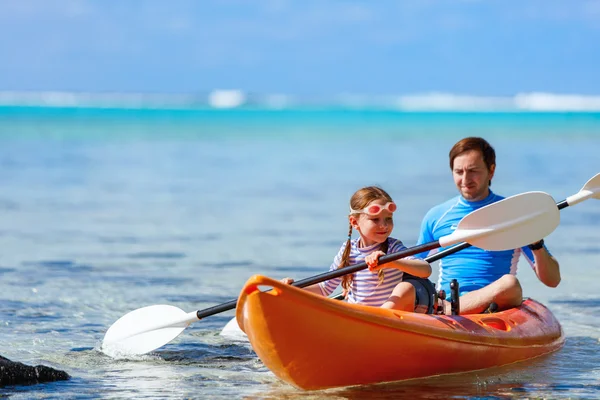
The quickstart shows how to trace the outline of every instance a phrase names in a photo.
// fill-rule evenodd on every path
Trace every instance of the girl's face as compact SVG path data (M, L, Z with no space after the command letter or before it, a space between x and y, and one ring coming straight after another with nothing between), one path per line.
M361 247L367 247L378 243L382 243L388 238L392 231L394 226L393 219L393 213L386 208L377 215L371 215L364 213L350 215L349 219L352 227L360 233L361 239ZM384 206L389 202L384 199L373 200L367 207L372 204L377 204Z

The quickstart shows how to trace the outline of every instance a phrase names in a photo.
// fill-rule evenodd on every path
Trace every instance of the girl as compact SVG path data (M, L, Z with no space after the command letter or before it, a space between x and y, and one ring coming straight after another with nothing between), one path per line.
M348 238L339 251L329 271L363 262L367 263L368 269L310 286L304 289L320 295L328 296L341 284L344 295L350 303L358 303L366 305L414 312L416 292L413 285L402 281L404 272L422 278L428 278L431 273L431 266L425 261L412 256L382 265L378 265L379 257L388 253L394 253L407 249L400 240L389 237L394 227L392 215L398 208L387 192L378 187L370 186L358 190L350 199L349 229ZM360 237L356 239L351 238L353 228L359 232ZM289 284L293 283L292 278L283 278L283 282Z

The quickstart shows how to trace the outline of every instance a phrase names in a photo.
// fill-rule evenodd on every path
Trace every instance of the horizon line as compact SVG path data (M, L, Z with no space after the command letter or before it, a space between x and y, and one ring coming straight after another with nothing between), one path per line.
M443 92L432 92L402 95L370 95L347 93L341 93L330 96L303 96L275 93L260 94L234 89L216 89L211 91L192 93L93 92L47 91L0 91L0 106L19 106L69 108L108 108L141 109L157 108L164 109L185 109L208 108L218 109L259 108L278 110L302 108L336 108L363 110L377 109L393 111L449 111L484 112L600 112L600 95L564 94L545 92L524 92L511 96L486 96L468 95Z

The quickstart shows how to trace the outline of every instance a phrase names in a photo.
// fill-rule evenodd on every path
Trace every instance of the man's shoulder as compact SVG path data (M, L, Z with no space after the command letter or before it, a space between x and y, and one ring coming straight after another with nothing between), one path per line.
M451 209L455 208L459 208L462 206L467 209L471 207L467 201L463 199L459 194L431 208L428 213L434 215L438 213L444 213ZM491 192L488 198L481 202L487 204L489 204L505 199L505 196L498 195L494 192Z
M427 212L426 217L429 218L441 215L445 213L450 209L456 206L460 201L460 196L455 196L445 201L435 206L434 206Z
M498 194L494 192L491 192L491 194L493 198L493 202L502 200L506 198L507 197Z

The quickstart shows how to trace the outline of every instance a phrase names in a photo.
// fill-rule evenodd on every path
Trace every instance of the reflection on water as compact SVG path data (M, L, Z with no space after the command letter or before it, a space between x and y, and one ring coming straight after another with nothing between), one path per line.
M545 241L561 264L563 280L557 289L543 288L527 264L518 267L526 295L548 305L563 325L568 339L563 349L550 357L497 370L410 382L307 393L299 391L275 379L244 342L234 342L218 334L234 314L232 310L192 324L177 338L152 354L135 359L113 360L97 350L108 327L130 310L154 304L171 304L189 312L233 300L252 273L299 279L325 272L347 233L346 209L349 196L360 186L378 184L391 193L401 209L396 214L394 234L410 246L415 244L422 215L432 206L456 194L446 160L449 147L466 134L483 135L493 143L499 155L493 188L504 196L532 190L544 190L559 200L577 192L600 168L597 152L600 121L596 115L546 115L394 114L379 120L376 113L363 120L359 112L314 112L308 125L302 112L275 119L268 112L217 115L191 121L161 121L159 130L153 118L125 121L97 116L94 120L54 118L50 109L43 120L24 114L16 120L6 115L0 121L0 250L0 354L14 360L64 369L73 377L70 381L30 387L0 389L0 396L11 395L11 399L99 397L114 398L275 398L488 397L595 397L599 379L598 341L600 334L598 287L599 202L591 200L561 212L561 225Z
M212 393L214 387L222 395L233 395L237 393L236 387L244 387L246 391L261 384L260 375L268 372L257 361L255 357L249 349L226 345L214 347L202 345L195 349L183 347L172 351L165 351L141 360L115 361L107 361L99 375L103 377L100 384L106 397L153 398L176 397L174 398L201 397L201 393Z
M99 383L101 388L100 392L108 397L112 397L117 393L128 398L159 398L163 392L176 397L184 396L186 392L184 383L186 374L176 366L167 363L127 362L115 364L113 369L107 369L102 372L103 379Z
M473 398L597 398L600 394L600 353L590 349L598 346L598 342L589 338L569 338L564 348L552 354L542 356L532 360L496 368L462 374L448 375L408 381L328 390L313 392L303 392L282 384L272 390L263 392L256 396L248 396L247 399L269 398L304 399L389 399L408 398L412 399ZM587 376L582 379L584 383L578 383L578 377L574 376L569 384L556 384L567 374L578 368L577 365L595 366L593 372L594 380Z

